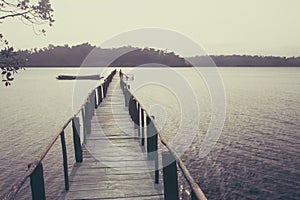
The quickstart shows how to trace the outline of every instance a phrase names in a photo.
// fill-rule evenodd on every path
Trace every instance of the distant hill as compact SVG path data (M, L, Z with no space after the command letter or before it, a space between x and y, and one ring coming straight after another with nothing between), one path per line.
M113 67L139 66L148 63L149 66L153 66L153 63L174 67L188 67L192 64L196 66L211 66L212 60L218 67L247 67L252 66L259 67L263 66L272 67L300 67L300 57L288 57L260 56L238 55L223 55L201 56L190 57L184 58L172 52L169 52L152 48L145 48L143 49L130 46L126 47L107 49L101 49L103 48L93 46L87 43L69 47L68 45L60 46L49 45L48 47L41 49L36 49L21 51L18 52L24 57L28 58L28 62L26 63L26 67L79 67L83 63L88 66L115 66ZM88 61L84 61L88 55L90 55Z
M66 45L64 46L57 46L49 45L49 47L38 50L37 49L30 51L25 51L19 52L28 58L28 62L26 64L27 67L41 67L45 66L50 67L62 66L67 67L73 66L74 67L81 66L84 61L84 65L93 67L94 66L112 66L116 67L137 66L142 65L146 63L159 63L163 65L172 66L181 66L185 67L189 66L188 62L183 58L178 55L176 55L172 52L166 52L161 50L157 50L152 48L144 48L144 49L132 47L125 47L109 49L103 49L98 47L92 46L87 43L79 45L70 47ZM89 58L86 62L85 59L89 54Z
M249 67L253 66L258 67L285 67L283 66L290 67L300 67L300 57L292 57L288 58L284 57L264 56L254 56L242 55L244 56L238 55L221 55L219 56L210 56L210 58L215 62L216 66L223 67L236 67L234 66L243 67ZM207 66L208 64L208 57L206 56L198 56L194 57L186 58L188 60L192 63L197 66Z

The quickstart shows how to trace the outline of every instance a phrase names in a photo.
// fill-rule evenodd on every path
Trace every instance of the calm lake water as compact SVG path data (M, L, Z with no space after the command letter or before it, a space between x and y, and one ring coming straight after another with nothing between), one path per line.
M196 132L195 137L182 157L188 168L209 199L300 199L300 69L300 68L218 68L224 84L226 96L226 115L223 130L219 138L208 155L203 158L199 158L199 151L212 117L210 96L203 80L193 69L184 69L180 68L175 70L180 76L159 77L167 71L158 68L134 70L128 73L135 73L135 80L130 83L136 94L155 117L163 132L170 141L180 132ZM26 171L28 163L34 160L80 104L85 97L88 90L77 92L78 84L73 81L59 81L54 78L60 74L76 74L79 69L28 69L18 74L11 87L0 87L1 100L0 105L1 110L0 115L0 136L1 140L0 147L1 156L0 173L0 196L10 188ZM44 164L47 196L55 200L63 188L63 173L60 143L59 140L45 159ZM18 196L18 199L30 199L30 193L28 182ZM73 155L72 148L71 130L67 129L66 133L68 150L69 155ZM188 82L187 87L192 88L194 96L176 84L181 81ZM89 81L82 81L86 88L97 83ZM72 158L69 162L70 170L74 161ZM152 80L151 84L146 84L144 80ZM170 80L170 82L158 82L163 79ZM192 101L199 109L194 109ZM189 113L187 119L184 113ZM128 71L131 69L122 69Z

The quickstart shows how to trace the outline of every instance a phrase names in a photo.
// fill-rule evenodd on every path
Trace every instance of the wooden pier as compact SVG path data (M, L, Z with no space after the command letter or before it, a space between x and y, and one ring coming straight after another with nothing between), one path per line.
M161 186L153 183L154 181L148 171L148 167L155 166L150 163L154 161L148 161L147 156L140 146L140 139L128 112L124 105L124 99L120 84L119 78L115 76L110 84L106 97L96 110L91 122L91 133L86 135L85 142L86 148L83 149L83 158L84 162L74 166L74 172L70 177L70 188L63 199L124 199L124 197L131 199L163 199L163 194ZM115 151L110 147L115 147Z
M45 157L56 141L60 138L61 142L63 157L65 187L60 199L143 199L147 200L162 199L174 200L179 199L178 184L178 176L177 171L180 169L190 188L190 192L189 199L207 199L194 180L176 152L171 148L166 140L158 130L153 116L150 115L139 101L130 91L129 85L125 81L127 75L120 72L118 77L115 69L104 81L104 82L89 93L87 99L75 115L69 119L59 132L54 137L38 158L31 164L20 181L13 185L9 192L5 195L3 199L14 199L16 195L28 178L30 178L32 197L33 200L37 200L46 199L44 181L43 166L42 162ZM65 142L65 130L68 125L72 125L73 133L73 139L76 162L71 172L68 171L68 157ZM159 156L158 145L159 140L168 150L163 152ZM83 135L83 139L79 136Z

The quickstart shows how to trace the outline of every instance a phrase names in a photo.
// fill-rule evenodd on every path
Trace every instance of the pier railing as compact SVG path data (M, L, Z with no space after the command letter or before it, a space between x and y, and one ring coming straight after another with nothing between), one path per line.
M19 191L26 182L29 177L30 179L31 191L33 200L42 200L46 199L44 177L43 166L43 162L42 162L48 153L60 137L63 161L64 180L65 190L69 190L68 158L66 146L65 135L65 129L70 125L72 125L73 135L73 142L74 146L75 158L76 162L79 163L83 161L82 150L80 135L80 122L79 117L81 113L82 117L82 122L84 135L91 133L91 120L94 113L94 109L98 107L104 98L106 97L107 89L113 78L116 73L116 70L113 70L108 76L103 83L98 86L89 93L86 99L78 111L69 119L67 121L58 132L52 139L44 149L38 158L28 165L28 169L18 182L14 184L8 192L4 195L3 200L10 200L14 199Z
M179 156L174 149L170 146L168 142L159 129L155 121L154 116L150 116L150 115L146 109L136 97L131 93L130 89L130 85L126 83L126 77L128 77L125 73L119 72L120 80L120 85L122 90L124 94L125 101L125 105L128 109L132 119L138 127L139 134L141 139L141 145L146 147L148 159L155 161L155 169L154 171L155 183L159 183L159 166L158 143L158 136L161 143L166 147L168 151L162 152L163 179L164 185L164 195L165 199L170 200L179 200L178 181L178 173L177 165L181 171L183 176L186 180L190 187L191 192L190 197L193 200L197 199L200 200L205 200L206 198L203 192L195 181L191 175L189 171Z

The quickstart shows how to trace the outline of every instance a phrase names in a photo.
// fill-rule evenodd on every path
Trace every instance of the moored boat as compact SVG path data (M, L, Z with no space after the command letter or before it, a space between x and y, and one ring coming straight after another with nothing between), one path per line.
M76 76L72 75L58 75L56 78L59 80L76 80L74 79L78 80L76 79L81 80L98 80L102 78L104 78L99 75L80 75Z

